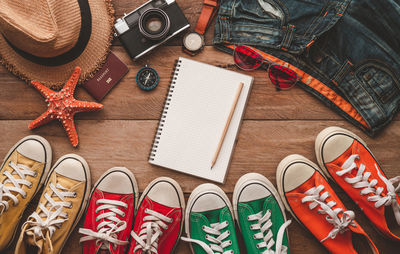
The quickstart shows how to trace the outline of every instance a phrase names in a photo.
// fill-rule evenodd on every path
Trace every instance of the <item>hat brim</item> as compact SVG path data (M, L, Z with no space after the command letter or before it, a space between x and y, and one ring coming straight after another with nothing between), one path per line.
M27 82L35 80L40 82L50 88L57 90L61 88L68 79L76 66L81 67L82 72L79 83L82 83L88 79L93 77L96 71L101 68L108 55L113 38L114 10L110 0L88 0L92 17L92 30L90 38L83 53L73 60L65 64L56 66L44 66L33 62L25 58L16 52L8 43L3 36L0 36L0 61L10 72Z

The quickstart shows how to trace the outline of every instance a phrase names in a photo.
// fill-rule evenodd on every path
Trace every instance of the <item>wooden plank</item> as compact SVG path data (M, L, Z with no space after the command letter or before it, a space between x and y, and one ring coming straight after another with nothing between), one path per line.
M147 158L157 121L91 120L77 120L77 126L81 141L80 146L76 149L72 148L59 124L53 123L42 127L32 132L27 129L29 121L23 120L1 120L0 125L0 133L4 133L0 150L0 154L4 155L16 141L26 135L33 134L41 135L48 139L53 147L54 161L63 154L74 152L86 158L91 167L92 179L94 183L104 171L113 166L125 166L133 171L138 181L140 192L156 176L169 176L177 180L181 184L187 198L194 187L206 181L200 179L153 166L147 163ZM395 177L400 171L400 165L398 161L398 153L400 149L400 143L395 141L400 140L400 122L396 122L391 125L377 138L371 139L345 121L244 121L239 137L226 183L220 186L230 195L238 178L248 172L258 172L268 177L271 181L275 183L275 170L280 160L287 155L294 153L300 153L316 162L313 148L316 135L324 128L333 125L341 126L353 131L362 137L367 142L389 177ZM291 243L291 253L319 253L325 252L320 244L316 242L312 236L295 222L289 228ZM356 208L357 219L372 238L382 253L395 253L400 244L385 240L373 230L367 219ZM79 236L75 231L66 247L65 253L79 253L80 249L78 242ZM333 186L348 208L355 209L355 205L348 198L337 186ZM181 243L177 254L189 253L188 246Z
M164 47L136 63L132 62L121 47L114 47L113 50L123 61L129 65L130 72L110 93L102 102L105 106L104 110L100 112L76 115L77 119L95 119L99 120L108 119L133 119L158 119L163 105L170 81L170 77L175 61L179 55L183 55L178 47ZM297 87L287 91L277 92L267 77L267 73L264 69L251 72L238 71L255 76L255 81L245 116L245 119L263 119L280 120L284 119L315 120L342 120L339 115L308 93ZM39 116L46 108L44 100L38 92L6 71L4 67L0 67L0 86L1 90L0 97L0 119L33 119ZM135 79L136 72L147 63L158 70L160 75L160 86L150 92L144 92L137 87ZM223 67L230 66L229 69L239 71L233 64L232 56L219 51L212 47L207 47L204 53L197 56L192 59ZM93 101L94 99L82 88L78 88L76 94L77 99ZM399 114L396 119L400 119Z

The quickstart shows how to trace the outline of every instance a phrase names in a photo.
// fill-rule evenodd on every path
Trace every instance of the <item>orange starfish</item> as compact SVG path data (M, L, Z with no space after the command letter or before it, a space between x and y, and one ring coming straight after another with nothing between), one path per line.
M101 104L92 102L80 101L76 100L73 96L75 89L81 73L81 67L76 67L73 73L61 91L56 92L48 88L39 82L35 81L30 82L46 99L48 109L39 117L30 123L28 127L31 130L47 123L57 118L62 124L67 133L69 140L75 148L78 144L78 137L74 122L74 115L79 112L86 111L93 111L102 109L104 106Z

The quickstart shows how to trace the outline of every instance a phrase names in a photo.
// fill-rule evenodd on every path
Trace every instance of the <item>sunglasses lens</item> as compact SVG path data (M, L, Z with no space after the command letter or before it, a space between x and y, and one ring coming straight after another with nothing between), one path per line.
M288 68L278 65L271 65L269 69L269 77L271 81L277 88L285 90L290 88L294 86L298 79L297 74L293 71Z
M234 55L234 60L236 65L240 68L244 70L253 70L258 68L262 63L262 58L254 51L244 46L239 46L235 48Z

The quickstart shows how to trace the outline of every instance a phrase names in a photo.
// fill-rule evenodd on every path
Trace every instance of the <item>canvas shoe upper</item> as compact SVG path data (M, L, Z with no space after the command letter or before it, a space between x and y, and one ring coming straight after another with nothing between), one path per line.
M60 253L70 234L78 222L86 207L86 203L90 194L90 175L89 168L86 162L81 156L70 154L60 158L53 167L50 172L42 194L35 212L31 214L23 225L16 247L15 252L19 254L32 253L44 254L53 253Z
M36 193L40 190L46 178L51 166L52 152L50 145L43 137L31 135L24 138L17 142L8 152L0 169L0 252L6 248L12 241L22 215L28 204Z
M79 229L79 233L83 234L80 241L83 245L83 254L106 253L117 254L126 252L129 238L133 223L138 196L138 189L135 177L127 168L119 167L115 167L105 172L100 178L94 186L91 195L85 218L84 227Z
M288 244L288 239L287 226L292 222L286 220L284 208L277 191L271 182L265 177L256 173L248 173L240 178L236 184L233 195L233 206L235 218L238 223L241 232L247 249L247 253L262 254L266 254L270 253L279 254L289 253Z
M185 213L185 218L186 222L185 226L185 230L187 237L182 237L183 240L191 243L191 249L194 254L212 254L216 253L231 254L236 254L240 253L237 239L235 231L235 225L233 215L232 206L228 198L221 188L213 184L203 184L195 188L191 194L188 201L187 209Z
M133 230L131 232L131 245L128 253L133 254L149 253L166 254L172 253L177 244L183 228L183 213L185 205L183 192L178 183L172 179L167 177L161 177L152 181L146 188L142 194L139 202Z
M320 171L317 165L300 155L291 155L282 160L277 169L277 184L279 193L286 208L300 224L304 225L331 253L345 254L350 253L359 253L374 254L379 252L369 237L355 220L355 215L353 211L347 210L341 201L337 196Z
M329 127L321 132L318 136L316 140L315 148L318 161L324 172L340 186L361 209L373 224L385 235L395 240L400 241L400 199L398 192L400 191L400 176L388 179L364 141L353 133L347 130L337 127Z

